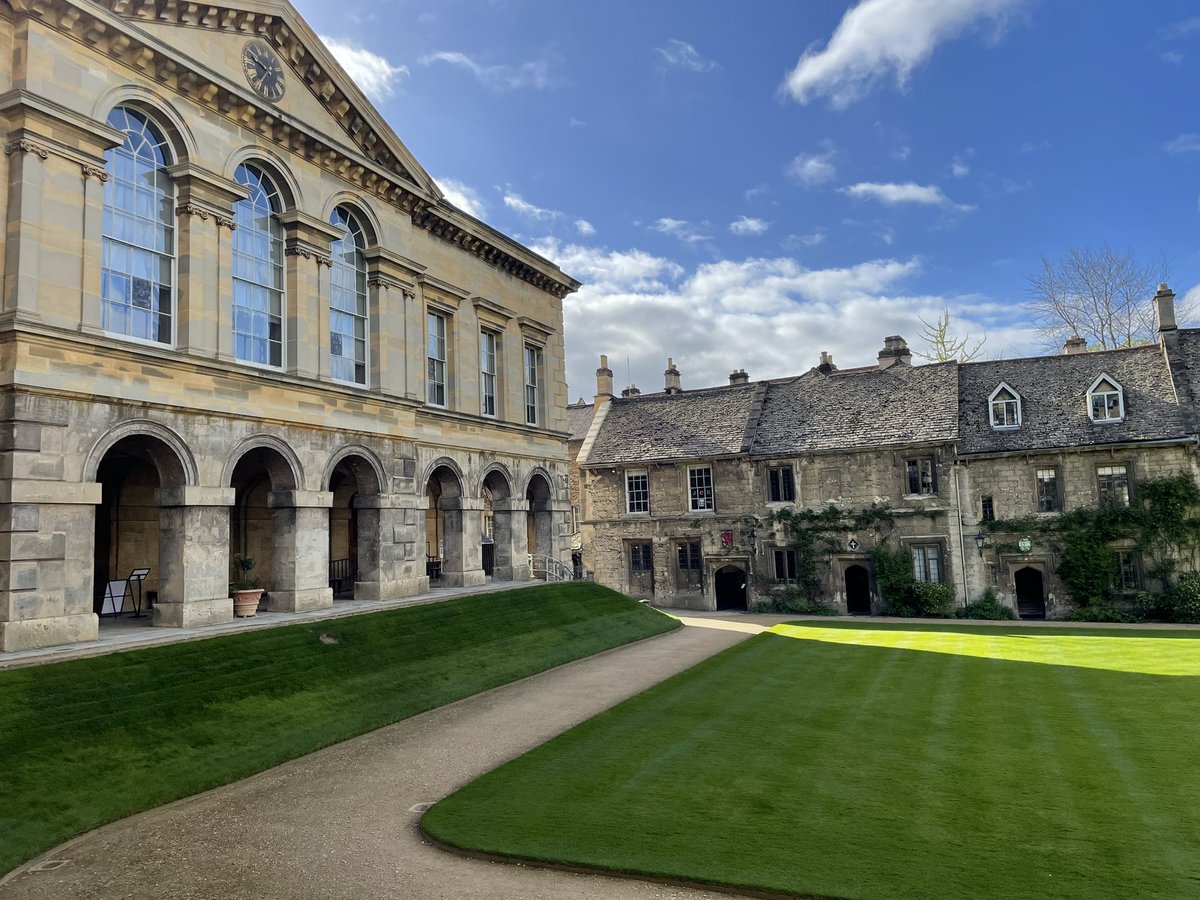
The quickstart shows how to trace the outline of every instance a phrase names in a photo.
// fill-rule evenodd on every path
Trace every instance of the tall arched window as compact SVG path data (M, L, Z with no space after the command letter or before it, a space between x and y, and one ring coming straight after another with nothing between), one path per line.
M344 207L338 206L331 215L330 222L342 232L342 236L331 243L330 333L331 373L334 379L362 385L367 383L366 347L368 322L367 313L366 269L363 249L365 245L364 232L356 217Z
M175 245L174 222L174 187L165 167L172 162L164 134L142 113L127 107L115 107L107 118L107 124L125 134L124 144L105 152L107 179L104 189L104 216L102 246L102 327L109 333L165 344L173 343L173 278Z
M235 180L249 190L249 197L234 204L235 229L233 233L233 330L236 359L276 367L282 367L284 282L283 249L283 230L279 220L282 204L276 185L265 172L251 164L242 164L235 170Z

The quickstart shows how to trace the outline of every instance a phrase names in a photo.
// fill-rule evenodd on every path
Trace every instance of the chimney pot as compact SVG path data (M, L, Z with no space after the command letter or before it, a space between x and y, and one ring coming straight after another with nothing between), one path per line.
M747 384L749 381L749 377L744 368L740 368L730 373L729 378L729 385Z
M632 384L622 390L622 397L625 398L640 396L641 392L636 385Z
M897 363L910 363L911 353L904 338L898 335L884 337L884 348L878 353L878 369L883 370Z
M676 394L682 392L680 373L678 369L676 368L672 358L668 358L668 366L664 373L665 385L665 392L668 394Z
M818 367L818 371L822 374L827 375L837 370L837 368L830 353L822 351L820 355L820 361Z
M613 397L613 372L608 366L608 355L600 355L600 367L596 371L596 393L594 399L597 408Z

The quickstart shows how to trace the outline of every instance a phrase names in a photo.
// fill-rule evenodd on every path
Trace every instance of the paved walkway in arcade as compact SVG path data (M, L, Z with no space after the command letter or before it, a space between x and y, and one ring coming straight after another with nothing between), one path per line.
M0 884L0 900L163 900L258 900L371 900L384 897L411 900L606 900L610 898L677 900L724 896L703 891L592 875L580 875L463 858L426 845L416 828L422 806L443 797L474 778L617 703L763 630L757 617L692 617L683 613L683 629L585 659L412 718L289 763L255 777L118 822L81 837L18 870Z

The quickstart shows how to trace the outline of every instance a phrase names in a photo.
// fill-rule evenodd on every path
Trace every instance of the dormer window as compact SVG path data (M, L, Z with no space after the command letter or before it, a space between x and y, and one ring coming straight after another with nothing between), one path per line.
M1001 383L989 397L990 421L993 429L1015 429L1021 425L1021 400L1019 395L1005 383Z
M1117 382L1106 374L1102 374L1088 390L1088 403L1090 420L1095 423L1118 422L1123 421L1124 415L1123 389Z

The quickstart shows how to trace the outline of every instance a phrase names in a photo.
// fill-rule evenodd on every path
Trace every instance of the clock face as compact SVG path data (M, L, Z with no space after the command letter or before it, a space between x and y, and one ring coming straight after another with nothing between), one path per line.
M255 39L248 42L243 49L242 60L244 72L251 87L259 96L272 102L276 102L282 98L285 92L284 71L279 58L263 39Z

